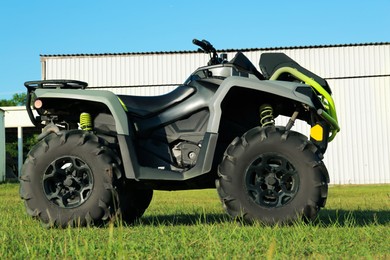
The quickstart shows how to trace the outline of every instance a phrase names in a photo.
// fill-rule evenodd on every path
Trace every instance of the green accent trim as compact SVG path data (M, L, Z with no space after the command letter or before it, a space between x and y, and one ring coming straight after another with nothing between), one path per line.
M123 108L126 112L128 112L127 108L123 101L118 97L118 99Z
M324 106L326 111L322 110L318 110L318 114L328 122L331 126L331 134L328 141L332 141L336 135L340 130L338 123L336 110L335 105L333 99L329 93L318 83L313 79L307 76L301 72L294 68L290 67L283 67L278 69L274 72L270 78L270 80L276 80L284 73L288 73L295 77L296 79L300 80L306 84L309 85L317 91L321 95L323 99L321 100Z
M320 109L317 111L320 116L321 116L328 122L333 126L335 127L336 132L339 132L340 130L340 128L337 121L328 114L328 113L321 109Z

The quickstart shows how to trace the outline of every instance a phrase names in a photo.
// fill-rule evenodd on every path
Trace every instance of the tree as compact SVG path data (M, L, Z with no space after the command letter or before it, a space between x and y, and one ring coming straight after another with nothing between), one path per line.
M13 98L8 100L6 99L1 99L0 102L0 106L22 106L26 105L27 95L26 93L16 93L11 97Z

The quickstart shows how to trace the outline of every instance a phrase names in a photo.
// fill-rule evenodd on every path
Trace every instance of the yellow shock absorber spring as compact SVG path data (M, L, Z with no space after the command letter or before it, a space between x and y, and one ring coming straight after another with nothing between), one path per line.
M268 104L264 104L260 107L259 112L260 110L260 123L261 127L272 126L275 124L272 106Z
M91 115L88 113L84 112L80 114L80 128L83 130L87 131L91 131L92 129L92 122Z

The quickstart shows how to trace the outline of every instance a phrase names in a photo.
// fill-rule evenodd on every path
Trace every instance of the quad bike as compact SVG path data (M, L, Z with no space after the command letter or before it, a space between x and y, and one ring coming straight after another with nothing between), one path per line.
M231 61L219 57L214 47L207 41L192 40L199 50L210 55L208 66L198 68L184 83L168 94L153 97L117 95L109 91L86 89L88 83L72 80L47 80L25 82L28 92L27 110L33 123L43 128L35 147L29 152L22 169L20 194L25 203L28 214L39 219L47 226L65 227L69 225L99 225L119 216L129 224L142 216L151 201L154 190L178 190L212 188L216 187L223 206L230 216L250 222L259 221L266 224L291 223L300 219L313 220L327 199L329 176L322 159L328 144L336 135L339 130L334 102L331 96L331 90L325 80L305 69L283 53L264 53L259 60L262 73L239 51ZM291 130L296 120L304 120L311 126L309 137ZM286 126L275 126L275 118L280 115L291 117Z

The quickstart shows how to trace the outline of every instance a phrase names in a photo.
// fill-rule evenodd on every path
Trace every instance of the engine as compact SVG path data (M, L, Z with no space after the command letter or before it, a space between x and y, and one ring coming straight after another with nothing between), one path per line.
M200 148L200 143L199 145L191 142L185 141L184 141L177 143L172 149L172 153L176 161L177 165L181 168L192 168L196 163L199 154Z

